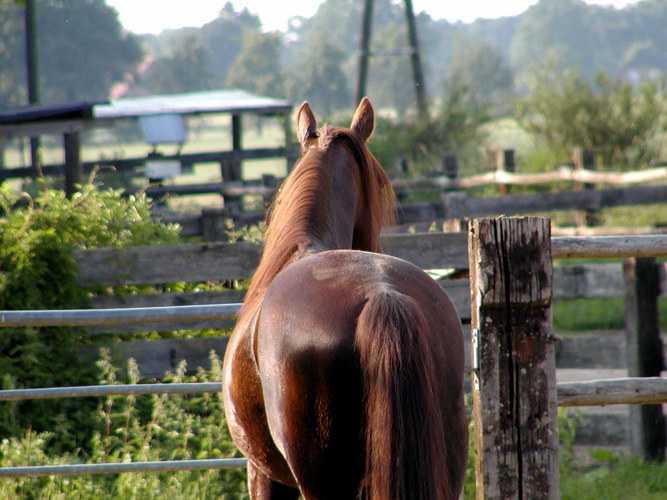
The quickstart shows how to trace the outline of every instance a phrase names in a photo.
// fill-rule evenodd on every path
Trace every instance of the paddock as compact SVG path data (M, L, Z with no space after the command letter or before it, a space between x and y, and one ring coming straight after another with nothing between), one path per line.
M658 376L580 383L555 383L555 339L551 327L551 307L554 296L553 259L602 257L624 259L626 327L634 305L635 317L645 319L645 311L637 310L643 301L633 299L632 289L644 291L641 275L653 275L652 300L665 291L664 266L651 259L667 255L667 236L552 238L547 218L502 218L473 220L468 234L396 235L384 237L383 246L386 252L410 260L424 269L469 269L470 280L443 280L443 287L450 292L464 321L471 320L471 370L476 434L478 498L558 498L558 472L556 406L631 404L652 405L641 407L662 409L658 404L667 401L667 380ZM0 326L87 325L144 325L154 327L158 321L169 327L178 322L210 323L233 319L238 302L176 306L99 309L79 311L0 311ZM213 460L3 468L0 477L84 474L162 470L244 467L243 459ZM201 258L184 266L194 274L189 280L202 279L202 269L210 272L214 264L218 279L239 279L247 277L256 264L256 248L249 244L220 244L188 246L189 256L199 252ZM0 400L171 392L219 392L220 383L201 384L155 384L27 389L0 391ZM147 267L146 260L133 258L138 250L115 251L115 260L124 262L125 270L112 276L94 276L93 270L101 271L99 263L114 261L111 250L90 251L89 269L79 266L90 282L131 282L133 275L126 266ZM641 367L641 350L630 348L636 367ZM173 263L174 249L162 248L167 257ZM154 253L149 267L159 267ZM168 282L172 280L153 276L154 282ZM636 324L636 331L646 328ZM209 263L202 267L204 257ZM664 455L664 428L662 450Z

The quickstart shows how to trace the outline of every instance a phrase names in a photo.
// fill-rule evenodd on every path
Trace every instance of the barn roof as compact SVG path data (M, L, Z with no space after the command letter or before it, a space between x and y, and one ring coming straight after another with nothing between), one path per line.
M0 124L17 124L41 121L72 120L87 120L93 118L93 107L102 103L100 102L81 102L75 103L52 105L33 105L16 108L10 110L0 111Z
M252 94L243 90L217 90L168 95L157 95L142 97L130 97L116 99L107 104L95 105L93 115L97 118L120 118L164 114L190 114L236 112L252 112L264 114L277 114L288 113L292 106L289 101Z
M120 98L107 102L86 102L52 105L33 105L0 112L0 136L6 137L75 132L92 127L109 126L115 118L138 118L160 115L216 113L234 113L251 112L259 114L288 114L291 110L292 104L286 100L257 95L241 90L215 90L178 94Z

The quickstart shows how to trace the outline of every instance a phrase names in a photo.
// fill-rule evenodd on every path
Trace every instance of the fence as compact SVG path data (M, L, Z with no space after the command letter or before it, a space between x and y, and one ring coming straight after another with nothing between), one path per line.
M391 182L400 199L415 193L438 193L440 200L435 202L403 202L397 212L397 224L417 224L426 221L447 221L488 216L538 213L569 210L581 211L582 217L577 218L578 226L583 227L592 223L596 211L608 207L664 203L667 198L667 185L636 185L667 181L667 166L656 166L642 170L626 172L593 170L594 159L591 151L575 150L572 164L560 164L555 171L538 173L515 173L514 150L499 150L496 155L496 165L493 171L464 178L458 177L457 159L451 156L444 157L442 170L429 176L417 179L396 178ZM170 217L165 220L180 223L186 235L203 235L205 241L220 241L225 239L225 218L233 219L239 226L263 219L263 212L245 213L237 210L207 209L202 214L183 217ZM275 179L266 180L259 186L224 184L215 187L223 196L232 195L234 199L246 195L271 197L278 183ZM571 184L574 189L533 195L510 195L511 186L525 186L546 185L554 183ZM497 185L501 196L481 198L467 195L465 189ZM171 192L177 195L182 188L173 187ZM603 189L594 189L594 185L607 186Z
M522 214L537 214L549 211L580 210L591 219L593 213L607 207L664 203L667 198L667 185L626 187L635 184L657 182L667 180L667 167L662 166L631 172L600 171L592 170L593 158L590 151L575 151L572 165L559 165L555 171L531 174L515 173L514 150L497 151L495 171L459 179L456 158L449 156L444 159L442 170L429 177L418 179L396 179L391 182L399 197L422 190L441 193L438 202L402 203L397 213L397 223L402 224L416 224L434 220L447 221L488 216ZM254 181L243 180L239 166L241 161L254 159L284 157L289 165L296 161L298 150L289 146L285 147L186 154L166 157L162 159L178 160L187 172L196 164L214 162L220 165L223 182L171 186L155 185L147 188L146 193L152 197L210 194L219 194L225 201L225 208L207 208L198 215L159 215L166 222L178 222L182 227L183 236L202 235L205 241L223 241L225 237L225 219L233 219L238 226L257 222L265 217L263 211L249 212L242 210L240 201L247 196L270 200L280 181L270 175ZM549 184L555 182L568 182L574 184L574 190L533 195L508 195L511 186ZM126 175L144 164L146 158L107 160L83 163L83 172L89 172L100 166L111 165ZM497 184L502 197L468 197L464 189ZM32 167L10 169L0 169L0 180L34 175ZM60 175L64 166L46 165L41 167L44 175ZM618 186L612 189L593 189L594 184Z
M464 234L428 234L416 236L388 236L382 241L386 252L411 260L425 269L468 269L468 248L470 248L470 280L450 280L445 285L460 312L473 301L470 319L473 335L473 381L478 434L478 490L487 498L550 498L557 494L558 481L554 415L556 403L565 405L636 403L655 403L666 400L667 380L657 377L582 384L555 384L554 337L550 333L550 308L553 297L551 259L599 256L637 259L667 254L667 236L549 239L548 224L544 219L501 219L474 221L468 246ZM173 271L178 268L182 281L197 281L237 279L248 276L256 264L259 248L247 243L234 244L196 245L120 250L101 249L77 254L83 281L110 284L164 283L173 281ZM206 324L211 315L230 315L235 307L226 304L221 306L149 310L141 322L154 322L156 317L166 312L170 321L184 321L190 311L192 319ZM22 312L3 311L0 315L0 325L36 322L52 321L65 322L67 315L82 316L89 324L102 322L99 318L90 318L91 312L40 312L29 319L20 319ZM0 476L86 473L107 472L104 468L92 469L87 465L83 469L7 468L0 471ZM0 391L0 399L15 399L34 396L51 397L62 395L63 388L33 390L23 394ZM176 466L191 467L208 466L225 467L232 462L214 462L210 463L136 464L137 470ZM195 387L145 387L126 388L143 391L218 390L219 384ZM162 300L181 302L202 294L162 294ZM136 321L137 309L130 308L122 322ZM120 312L93 311L93 316L119 317ZM235 293L218 292L212 300L228 300ZM92 391L121 389L101 389L96 387L71 389L87 395ZM665 281L664 272L654 263L650 269L664 274L656 282ZM493 467L501 460L517 467ZM516 394L522 397L504 401L498 398ZM498 367L505 367L505 376L498 377ZM489 352L502 362L490 362ZM501 414L500 408L512 409L509 414ZM498 449L513 456L498 456ZM122 464L127 472L135 464ZM626 274L631 275L631 266L626 263ZM604 397L612 386L612 396ZM497 445L505 437L507 445ZM499 234L504 241L493 241ZM490 438L497 444L488 447ZM508 426L498 426L499 420ZM654 286L653 301L657 299Z

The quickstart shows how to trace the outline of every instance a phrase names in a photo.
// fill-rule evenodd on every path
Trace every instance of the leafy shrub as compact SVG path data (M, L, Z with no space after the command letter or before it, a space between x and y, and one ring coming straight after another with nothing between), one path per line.
M404 158L410 166L411 174L422 175L442 168L442 162L445 155L457 155L462 165L467 164L473 165L479 162L479 145L483 142L482 138L483 134L482 125L490 120L488 104L473 101L469 88L463 86L458 86L450 90L432 117L412 121L408 119L396 121L381 117L377 117L375 131L369 142L369 147L380 163L386 169L390 168L396 156Z
M603 72L598 73L592 82L582 77L577 69L560 70L552 64L533 74L528 95L517 101L516 114L523 126L541 140L561 162L569 160L572 150L577 147L594 150L598 152L605 168L636 168L660 156L661 144L659 137L664 133L666 124L664 119L665 101L664 83L648 82L636 87L619 80L613 80Z
M27 206L19 206L24 196L16 195L6 184L0 185L0 210L4 217L0 219L0 309L11 310L83 308L88 304L86 290L76 282L77 269L72 254L72 249L108 246L125 246L178 242L179 227L152 222L149 216L150 203L144 194L124 198L120 190L101 190L89 183L81 187L81 191L69 199L59 190L44 189L36 199L27 198ZM84 385L95 379L95 369L76 357L76 344L86 341L80 329L60 327L3 328L0 338L0 381L2 389L75 385ZM0 437L17 435L29 428L38 433L47 432L57 427L67 431L55 446L70 451L85 445L86 436L85 429L95 404L94 400L47 400L0 403Z
M52 456L51 442L59 438L56 432L37 433L28 430L21 437L4 439L0 444L0 467L49 464L108 463L135 461L204 459L240 456L229 436L225 420L221 393L197 394L162 394L131 396L111 396L97 400L93 417L90 450ZM247 498L245 469L232 469L221 471L211 470L113 474L40 478L16 478L0 482L0 498L121 498L152 499L167 496L173 500L184 498ZM111 364L108 354L104 354L98 364L100 371L99 382L103 384L135 383L142 377L133 360L128 360L127 380L120 380L121 370ZM173 383L220 381L222 371L220 359L211 352L211 371L199 370L196 376L186 377L184 361L166 380Z

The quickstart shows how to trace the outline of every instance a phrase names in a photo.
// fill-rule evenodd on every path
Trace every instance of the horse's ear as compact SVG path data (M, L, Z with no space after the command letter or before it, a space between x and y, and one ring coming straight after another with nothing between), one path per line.
M302 153L306 149L308 141L314 137L316 137L317 126L315 117L307 101L304 101L300 107L297 114L297 125L296 123L297 139L301 147Z
M362 138L365 143L372 134L374 127L374 111L369 99L365 96L358 106L354 114L350 128L354 132Z

